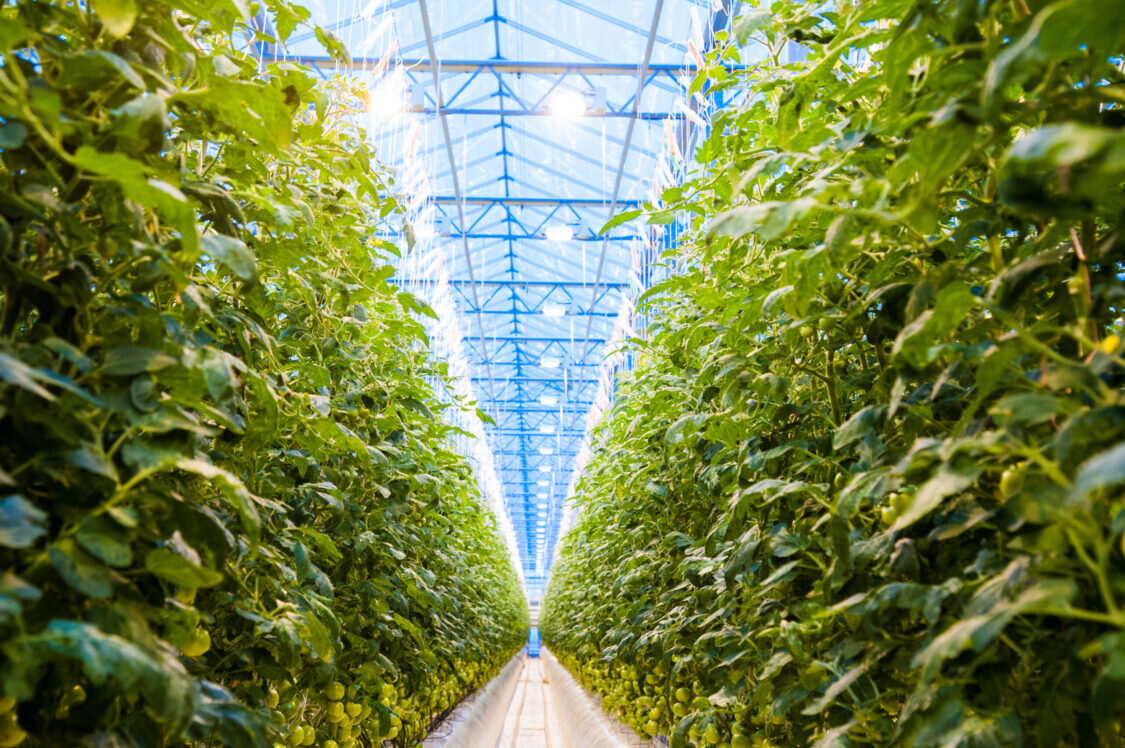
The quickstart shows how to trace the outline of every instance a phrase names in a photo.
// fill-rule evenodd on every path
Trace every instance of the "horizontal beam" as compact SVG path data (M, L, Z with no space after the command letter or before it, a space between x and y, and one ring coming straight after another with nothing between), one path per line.
M499 366L533 368L539 368L538 364L532 363L525 361L501 361L497 360L487 361L478 361L470 360L468 364L479 366ZM567 363L566 369L583 368L601 368L602 363ZM498 375L496 379L505 378L503 375ZM470 336L464 340L476 340ZM551 339L553 342L557 339ZM560 340L556 342L564 342Z
M528 234L493 233L472 233L462 234L458 232L454 232L447 234L441 233L436 236L459 239L463 236L467 239L479 239L509 241L552 241L558 243L563 243L573 241L579 242L598 243L605 241L627 242L642 238L636 235L613 236L609 237L604 236L600 237L594 235L575 237L571 239L561 240L550 239L544 235ZM400 238L402 234L395 232L381 232L377 234L380 238L389 239Z
M439 110L431 107L408 110L419 114L434 115L442 114L449 115L489 116L493 117L534 116L546 117L555 116L547 109L500 109L478 108L444 108ZM591 111L578 117L582 119L613 118L632 119L646 121L658 121L669 120L678 121L687 119L685 114L673 112L649 112L617 111L607 109L600 112Z
M595 199L537 198L502 197L465 197L463 203L469 205L477 205L538 206L548 206L594 208L605 209L608 205L608 201ZM457 205L456 197L449 196L440 196L432 199L437 205ZM641 201L631 200L618 200L618 206L638 206Z
M637 77L640 72L640 66L631 63L577 62L571 63L559 62L470 60L438 60L439 73L475 73L487 71L502 74L527 74L560 75L572 73L594 76L612 76ZM355 70L373 69L381 63L381 59L353 59L349 65L325 56L301 55L285 58L289 62L310 65L324 65ZM652 73L672 76L695 77L700 70L694 65L650 64L647 69ZM394 64L418 72L432 72L431 60L424 59L404 59ZM729 70L744 69L743 65L726 65Z
M563 405L532 407L530 405L517 407L504 407L500 408L488 407L483 409L490 415L494 413L504 414L556 413L561 412L585 412L592 403L590 402L583 402L575 403L569 402Z
M527 316L542 317L546 316L541 311L529 310L493 310L469 308L465 313L474 314L478 313L492 315ZM594 317L617 318L618 312L601 312L580 311L568 313L564 316L579 317ZM499 299L504 303L509 303L511 299Z
M450 279L445 281L452 285L472 285L492 287L560 288L581 288L586 289L591 288L593 284L568 281L556 281L488 280ZM436 279L422 278L405 281L401 279L393 279L392 283L400 285L407 283L433 284L442 282ZM629 283L601 283L600 288L617 289L629 288Z
M562 384L560 377L538 377L516 376L514 377L504 377L503 381L507 383L547 383ZM597 383L588 379L583 380L572 380L567 384L576 387L584 387ZM476 382L488 381L486 377L470 377L471 381Z
M519 343L523 342L552 343L571 343L571 338L544 337L502 336L487 336L487 341L500 342L506 342ZM590 338L588 343L595 344L604 343L607 341L603 338ZM465 334L462 339L469 340L475 340L479 339L477 335ZM524 362L522 362L526 365L534 365ZM520 362L509 362L512 363L522 363Z
M500 73L560 75L570 73L580 73L587 75L636 77L640 72L640 66L630 63L584 63L474 60L438 60L439 72L474 73L485 70ZM666 65L649 65L650 72L693 77L698 73L698 69L693 65ZM429 71L433 68L429 60L416 59L412 60L404 59L397 64L422 72Z

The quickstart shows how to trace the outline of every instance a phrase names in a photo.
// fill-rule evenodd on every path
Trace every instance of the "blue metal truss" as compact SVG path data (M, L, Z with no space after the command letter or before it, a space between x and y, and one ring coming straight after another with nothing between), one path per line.
M408 115L439 126L436 138L423 139L416 155L440 165L429 177L440 194L434 200L436 241L458 246L449 270L454 301L464 320L464 343L481 406L496 423L486 426L517 540L530 596L535 600L548 573L573 459L583 444L587 414L597 395L600 368L623 298L641 287L629 270L638 237L661 236L666 243L676 240L672 227L621 226L603 237L599 233L611 212L640 207L664 145L662 127L672 127L684 153L700 135L689 113L671 106L699 72L695 64L670 64L693 59L666 9L675 5L680 23L690 6L716 30L729 26L731 0L651 0L643 17L634 3L628 11L587 0L546 0L532 5L537 12L554 3L588 24L611 28L635 49L639 41L648 45L644 60L606 61L617 46L592 47L585 38L563 38L535 26L535 13L506 18L497 0L479 3L479 17L457 17L437 35L431 34L429 6L441 0L384 0L386 9L420 8L427 38L401 38L395 64L412 87ZM541 118L549 114L547 104L562 89L587 95L588 112L567 125L574 137L557 139ZM342 66L322 56L288 57L331 73ZM381 59L355 60L349 66L356 71L380 71ZM571 226L573 238L561 243L547 238L550 228ZM610 160L609 179L617 172L613 194L596 177ZM522 48L538 49L532 61L508 59ZM362 19L350 13L329 26L338 30ZM650 58L654 45L677 54ZM457 57L440 59L440 49L459 49ZM505 39L520 40L510 50ZM646 137L632 138L634 127ZM446 0L445 9L461 7Z

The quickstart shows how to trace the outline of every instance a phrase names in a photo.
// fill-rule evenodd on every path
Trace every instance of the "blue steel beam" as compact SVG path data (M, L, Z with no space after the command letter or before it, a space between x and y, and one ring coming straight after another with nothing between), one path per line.
M412 111L428 115L444 114L449 115L492 116L555 116L547 109L513 109L509 110L481 108L421 108ZM607 109L603 112L589 112L581 117L589 119L610 118L620 118L644 121L662 122L666 119L676 121L686 119L686 115L680 112L650 112L616 111Z
M494 286L507 287L513 286L523 288L551 287L568 288L588 288L593 285L575 281L540 281L506 280L493 279L489 280L453 279L446 281L452 285L472 284L472 285L492 287ZM606 289L617 290L628 288L630 284L624 283L602 283L601 287ZM410 283L432 284L442 282L434 279L412 279ZM393 280L392 282L402 282Z
M488 336L488 339L495 342L511 342L540 343L569 343L571 338L541 337L505 336ZM589 342L594 345L598 344L605 343L607 339L599 338L590 338ZM463 339L472 340L475 338L470 334L464 334Z
M502 315L529 316L540 318L545 318L542 312L531 309L501 310L495 310L468 308L464 311L475 314L478 310L481 314L490 315ZM614 318L618 316L616 312L599 312L584 310L568 315L575 317L584 317L591 316L595 317ZM557 340L569 340L569 338L560 338Z
M605 209L608 205L608 200L600 199L535 198L519 197L478 197L466 196L463 201L465 205L485 206L542 207L598 208ZM431 199L436 205L456 205L456 198L449 196L439 196ZM640 205L642 201L634 200L619 200L617 205L635 207Z
M496 74L526 74L549 75L581 74L587 76L635 77L639 74L640 65L630 63L565 61L560 62L499 60L460 60L451 59L437 61L440 73L478 74L482 72L490 72ZM284 60L297 64L323 64L335 68L357 70L375 69L381 63L380 59L354 58L350 64L339 62L328 56L306 55L289 55ZM694 64L649 64L648 70L666 77L693 79L700 71ZM397 66L407 68L410 73L431 72L432 68L429 59L405 58L391 63ZM461 26L447 33L460 33L491 23L492 19L480 19ZM716 62L730 71L746 70L746 65ZM415 44L403 49L414 49Z
M458 238L509 241L555 241L542 234L529 234L525 235L510 233L465 233L456 232L448 234L441 234L441 236L452 238ZM560 243L571 242L569 241L596 243L603 241L626 242L641 238L635 235L620 235L611 237L586 236L573 238ZM381 232L376 234L377 238L388 239L402 238L402 234L398 232Z

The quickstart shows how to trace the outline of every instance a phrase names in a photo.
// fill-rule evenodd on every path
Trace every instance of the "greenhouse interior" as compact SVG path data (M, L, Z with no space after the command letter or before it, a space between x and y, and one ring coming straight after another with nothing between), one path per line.
M5 0L0 18L0 748L612 748L616 746L997 748L1125 745L1125 1L1096 0L306 0Z

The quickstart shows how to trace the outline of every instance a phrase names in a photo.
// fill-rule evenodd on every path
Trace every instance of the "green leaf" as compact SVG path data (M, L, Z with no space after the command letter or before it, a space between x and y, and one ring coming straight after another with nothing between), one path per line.
M91 4L98 18L102 23L105 29L110 35L120 38L126 36L131 30L136 20L139 10L136 0L92 0Z
M1113 447L1089 459L1081 465L1070 490L1069 501L1074 504L1084 501L1094 491L1125 482L1125 443L1119 443Z
M636 210L624 211L611 218L601 229L598 233L598 236L602 236L615 227L622 225L639 217L643 214L643 210L638 209Z
M922 313L919 317L902 328L896 339L892 352L916 368L924 368L938 356L937 344L961 325L970 311L979 302L966 284L958 281L943 287L936 298L933 309Z
M48 515L33 505L23 496L16 494L0 500L0 545L9 548L29 548L47 532L43 525L47 522Z
M398 401L403 407L420 415L427 420L433 420L434 416L428 407L423 403L415 398L407 397Z
M1001 171L1016 167L1051 168L1072 167L1084 162L1093 162L1096 169L1104 173L1117 174L1125 171L1125 134L1115 129L1071 122L1054 125L1048 125L1034 130L1020 138L1008 149Z
M0 18L0 50L5 52L20 49L29 39L32 35L32 31L17 16L5 15Z
M735 24L735 34L739 44L745 45L752 34L761 28L771 20L771 13L766 10L753 10L738 18Z
M67 459L69 463L95 474L100 475L116 483L118 479L116 468L111 461L104 456L88 448L80 448L67 453Z
M109 687L112 693L141 693L148 701L157 720L165 724L170 736L178 735L186 727L194 709L194 692L192 681L180 663L165 654L153 654L120 636L103 632L92 624L70 620L52 620L41 634L25 637L16 644L21 655L21 667L33 666L53 660L73 660L81 664L83 673L95 687ZM22 698L30 698L31 684L24 678L20 689ZM4 679L11 684L14 673Z
M178 586L190 589L213 587L223 581L223 573L200 566L169 548L156 548L145 555L145 568L150 572Z
M50 401L56 397L35 381L44 379L41 375L18 359L0 351L0 379L20 387Z
M62 71L57 80L57 86L80 91L103 87L109 82L116 84L122 80L137 90L144 90L145 86L143 78L133 68L128 61L117 55L103 50L88 50L80 54L61 57Z
M836 430L833 439L833 445L834 449L840 449L858 441L862 441L875 435L886 414L887 406L883 405L870 405L857 412Z
M891 528L896 531L903 530L926 516L940 505L945 498L964 491L974 484L981 471L980 465L955 467L944 463L933 476L918 490L910 504L897 519Z
M10 120L0 126L0 148L7 149L16 149L22 146L26 139L28 134L28 130L24 124L16 120Z
M325 48L332 59L347 66L351 64L351 57L345 44L332 32L318 25L315 28L315 34L318 41Z
M114 522L101 515L92 515L85 518L79 525L76 536L79 545L94 556L110 566L121 568L129 566L132 562L132 551L128 537Z
M750 233L755 233L763 239L773 239L785 232L792 222L803 218L815 210L823 207L813 198L802 198L797 200L756 203L731 209L716 216L708 228L708 234L738 238Z
M130 376L145 372L155 372L175 365L180 362L173 356L159 351L128 346L122 346L108 351L100 370L104 374L114 376Z
M240 240L221 234L209 234L202 237L201 244L202 251L220 261L233 271L240 278L245 281L253 281L257 276L257 268L254 255L248 247Z
M255 543L260 535L261 520L256 507L257 498L250 493L236 476L225 470L203 461L194 459L176 458L173 463L177 468L200 475L215 484L235 508L241 518L245 531Z
M89 597L96 598L107 598L113 593L113 578L111 572L98 561L92 558L82 551L70 539L65 539L49 547L50 560L62 578L74 589Z
M85 170L118 182L127 197L145 206L160 212L181 232L181 239L187 252L193 253L199 244L193 208L185 196L174 186L160 179L147 177L145 166L121 153L111 153L101 152L90 146L84 145L77 149L73 157L74 164Z
M680 443L688 436L696 431L708 418L707 414L686 414L678 419L666 430L664 438L665 444L670 446Z

